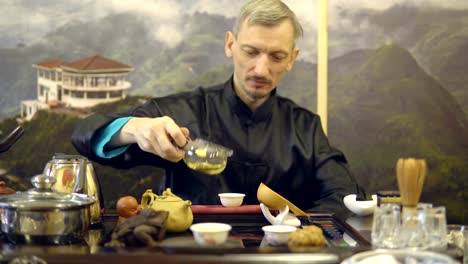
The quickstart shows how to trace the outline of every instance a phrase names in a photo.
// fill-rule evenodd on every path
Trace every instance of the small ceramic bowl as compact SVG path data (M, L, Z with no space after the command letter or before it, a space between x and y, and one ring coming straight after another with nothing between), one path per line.
M195 240L199 245L206 246L214 246L223 244L227 239L229 232L232 228L231 225L222 223L204 222L206 223L199 223L191 225L190 229L192 232Z
M351 194L344 197L343 201L345 205L350 211L359 216L364 216L369 215L373 213L375 208L377 205L377 197L376 195L372 195L372 200L362 201L357 201L356 198L357 197L355 194Z
M263 226L262 229L263 230L265 234L264 238L269 245L276 246L286 245L288 242L289 235L293 232L297 230L297 228L293 226L285 225L270 225L266 226Z
M242 205L245 194L239 193L221 193L219 194L220 200L222 205L226 207L237 207Z

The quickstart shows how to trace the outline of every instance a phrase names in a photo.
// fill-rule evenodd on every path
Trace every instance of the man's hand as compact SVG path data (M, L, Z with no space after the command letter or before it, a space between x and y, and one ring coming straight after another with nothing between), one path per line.
M187 138L189 135L189 130L184 127L180 127L169 117L165 116L156 118L136 117L130 119L111 140L110 145L115 146L137 143L142 150L148 152L153 153L167 160L174 162L181 160L184 156L185 152L177 147L178 146L182 147L186 144Z

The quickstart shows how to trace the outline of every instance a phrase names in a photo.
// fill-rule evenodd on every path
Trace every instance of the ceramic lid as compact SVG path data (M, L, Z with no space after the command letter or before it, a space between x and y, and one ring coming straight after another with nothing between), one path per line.
M0 208L13 208L19 210L71 210L89 206L94 203L97 199L84 194L70 193L54 192L51 188L56 179L42 174L33 177L31 181L35 188L29 190L24 192L17 192L14 194L0 196Z

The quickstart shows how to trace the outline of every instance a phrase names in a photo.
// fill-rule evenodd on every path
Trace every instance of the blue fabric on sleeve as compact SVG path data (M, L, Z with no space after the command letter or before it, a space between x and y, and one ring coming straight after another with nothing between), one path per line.
M115 120L97 134L95 135L95 139L93 139L93 150L96 155L102 158L111 158L116 156L126 151L129 145L123 146L104 152L105 145L109 142L113 135L119 131L121 127L127 123L132 117L123 117Z

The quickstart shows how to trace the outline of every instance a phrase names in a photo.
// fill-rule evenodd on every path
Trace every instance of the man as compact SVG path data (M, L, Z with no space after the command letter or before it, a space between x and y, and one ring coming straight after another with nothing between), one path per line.
M153 99L143 105L122 113L113 115L96 114L81 122L74 131L72 138L73 143L80 153L102 163L123 167L130 167L142 164L164 167L166 172L161 189L171 187L174 193L197 204L219 204L218 192L238 192L246 194L245 203L257 205L256 190L262 182L294 203L302 209L330 210L338 213L344 210L342 196L353 193L363 195L355 180L349 173L344 155L330 146L321 126L319 117L289 100L276 95L276 86L283 76L291 70L299 52L294 42L302 35L302 29L295 15L285 4L278 0L252 0L243 6L232 32L227 32L225 38L225 54L234 60L234 74L226 83L207 88L199 88L191 92ZM185 152L180 148L186 144L188 135L192 138L202 138L225 146L234 150L233 156L228 159L227 167L220 175L210 176L189 169L182 160Z

